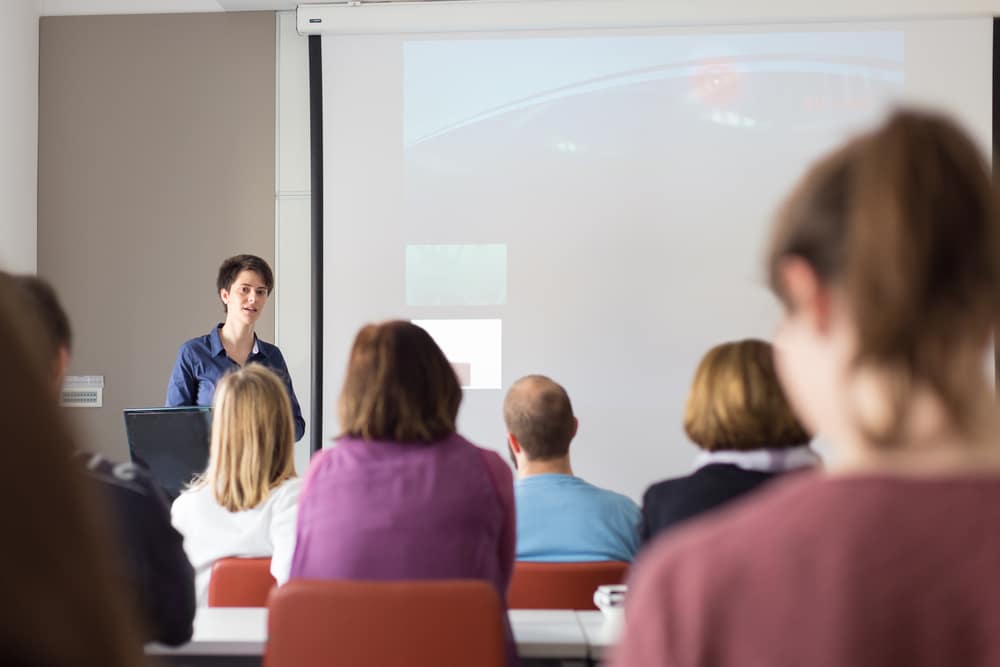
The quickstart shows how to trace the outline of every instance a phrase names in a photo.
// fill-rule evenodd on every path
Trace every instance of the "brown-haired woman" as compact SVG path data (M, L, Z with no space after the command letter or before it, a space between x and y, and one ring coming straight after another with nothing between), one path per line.
M0 429L5 439L4 458L8 473L0 489L0 532L7 540L0 554L4 603L0 607L0 665L140 665L143 661L139 636L128 615L130 608L115 567L115 554L111 552L113 533L100 520L84 476L74 459L70 435L52 399L50 358L43 358L37 340L45 340L44 330L28 321L23 304L9 277L0 277L0 347L6 351L5 381L0 389Z
M794 414L780 385L774 365L772 345L764 341L750 339L718 345L707 352L696 369L685 407L684 426L689 438L702 450L695 462L695 471L689 475L653 484L644 494L640 533L645 541L687 520L744 496L786 472L810 468L819 463L819 458L809 446L810 436Z
M393 321L363 327L354 342L339 403L339 419L343 433L332 447L315 455L306 477L301 501L291 577L313 579L436 579L477 578L492 582L503 602L512 571L515 547L515 518L511 470L496 453L473 445L456 433L455 423L462 394L455 372L428 332L406 321ZM516 654L508 628L509 661L516 662Z
M789 198L775 229L769 263L774 286L787 308L775 341L779 374L794 406L809 428L828 436L836 452L828 475L802 475L759 493L754 500L658 542L640 565L630 588L629 625L615 658L618 665L870 665L986 667L1000 664L1000 442L1000 424L994 394L982 363L1000 308L1000 222L987 164L968 136L947 119L928 113L900 111L873 132L857 138L813 167Z

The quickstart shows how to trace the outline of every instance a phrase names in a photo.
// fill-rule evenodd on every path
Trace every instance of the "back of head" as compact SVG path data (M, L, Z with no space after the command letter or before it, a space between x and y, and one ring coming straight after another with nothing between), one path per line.
M72 331L69 319L54 289L45 281L35 276L29 275L18 275L13 278L19 292L39 319L52 358L57 358L60 349L70 350L72 346Z
M0 500L6 509L0 519L0 531L14 542L0 552L0 571L7 573L4 586L5 603L0 612L0 653L13 664L92 664L115 665L139 664L141 657L138 638L127 615L127 599L113 570L114 555L106 550L111 534L98 516L96 503L80 469L73 463L71 438L46 384L49 361L37 341L47 339L35 318L24 316L23 301L10 277L0 277L0 345L6 352L5 370L8 378L0 390L4 408L0 413L0 430L6 439L5 462L11 472L0 487Z
M696 370L685 407L684 428L690 439L706 451L787 448L808 444L811 437L796 417L784 394L775 370L772 346L764 341L750 339L718 345L707 352Z
M219 504L232 512L254 508L267 498L272 490L294 475L294 423L290 401L284 382L273 372L257 363L223 376L214 393L210 462L203 481L210 485Z
M780 269L785 259L800 258L810 265L822 283L843 293L858 339L853 367L886 370L894 379L889 394L890 418L877 429L865 428L874 440L885 442L898 436L914 387L928 387L938 396L957 425L966 423L970 369L979 363L1000 307L1000 230L997 223L997 202L985 160L970 138L955 123L937 114L905 110L896 112L878 129L855 139L814 166L789 197L781 213L772 240L769 259L772 287L782 295Z
M360 330L353 345L338 407L340 425L344 434L369 440L387 440L399 442L431 442L453 434L462 394L455 372L440 348L425 330L407 321L389 321L379 324L368 324Z
M549 460L567 456L570 444L576 432L576 420L568 394L562 386L544 375L528 375L515 382L506 395L503 406L504 418L508 430L519 442L529 460Z

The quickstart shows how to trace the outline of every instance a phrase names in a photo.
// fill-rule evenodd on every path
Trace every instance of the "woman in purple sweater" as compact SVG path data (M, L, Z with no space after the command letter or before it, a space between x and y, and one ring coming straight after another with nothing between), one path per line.
M453 369L435 342L423 329L403 320L362 327L355 340L339 402L339 419L343 432L333 446L314 456L301 493L291 578L388 580L474 578L492 582L504 606L515 553L515 515L511 470L496 453L473 445L455 432L455 422L462 393ZM509 661L516 664L516 650L507 626Z
M1000 416L984 360L1000 317L1000 218L987 164L971 139L950 120L925 112L899 111L880 127L850 142L812 167L786 203L774 232L769 261L773 286L787 310L775 337L777 369L793 406L808 427L829 439L835 451L825 475L804 473L771 485L749 501L668 534L640 558L629 586L625 633L612 664L622 667L756 667L995 666L1000 664Z

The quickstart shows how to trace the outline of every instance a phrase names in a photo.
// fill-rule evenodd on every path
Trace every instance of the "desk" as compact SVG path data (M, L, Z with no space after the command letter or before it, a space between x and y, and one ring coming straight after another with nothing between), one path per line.
M146 655L157 656L172 665L238 665L259 664L265 649L267 638L267 608L199 608L195 619L193 640L183 646L172 648L153 643L146 645ZM510 610L509 617L520 656L528 660L547 659L581 660L600 659L617 638L617 631L603 631L603 617L600 612L577 612L570 610ZM596 642L596 653L591 651L591 641Z
M589 654L585 636L573 610L510 610L508 613L519 655L523 658L540 658L587 659Z
M598 611L575 611L578 621L584 633L589 652L589 657L596 662L604 660L608 653L617 643L623 629L623 623L610 623L606 621L602 612Z

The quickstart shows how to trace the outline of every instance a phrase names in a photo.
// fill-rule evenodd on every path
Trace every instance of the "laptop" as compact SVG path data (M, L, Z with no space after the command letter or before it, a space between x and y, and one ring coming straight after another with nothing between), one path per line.
M148 468L154 478L162 487L171 502L177 497L194 476L204 471L208 464L211 420L211 407L190 406L190 407L127 409L123 411L126 432L131 460Z

